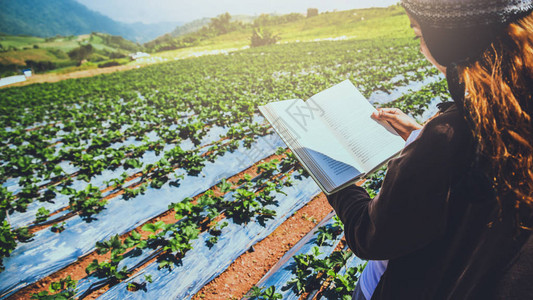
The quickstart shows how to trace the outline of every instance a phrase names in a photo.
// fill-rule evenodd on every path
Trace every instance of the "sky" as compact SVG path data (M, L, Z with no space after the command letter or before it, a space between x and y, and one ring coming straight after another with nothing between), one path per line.
M263 13L278 13L282 14L294 12L306 12L307 8L318 8L320 12L338 10L346 10L355 8L378 7L385 7L399 2L399 0L76 0L91 9L118 21L130 23L135 22L151 23L164 22L188 22L205 17L214 17L223 13L228 12L233 15L245 14L250 15L257 15Z

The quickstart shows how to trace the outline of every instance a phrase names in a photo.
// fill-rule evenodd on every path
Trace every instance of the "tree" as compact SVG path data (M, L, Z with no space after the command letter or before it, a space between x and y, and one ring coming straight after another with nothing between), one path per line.
M257 27L264 26L272 24L273 17L272 17L268 14L261 14L260 16L256 18L253 22L254 27Z
M307 16L308 18L316 16L318 16L318 9L316 8L308 8L307 12Z
M25 60L26 67L31 68L35 73L39 73L44 72L55 69L57 65L53 62L49 61L41 61Z
M94 49L91 44L86 44L88 45L83 45L68 52L68 56L73 60L80 62L83 60L88 58L90 54L94 53Z
M279 35L273 33L267 29L263 29L262 27L255 27L253 33L251 37L251 43L250 47L256 47L274 44L280 39Z
M217 33L218 34L223 34L228 33L231 29L231 25L230 21L231 19L231 15L227 12L225 13L220 15L216 17L211 19L209 26L209 28L214 29Z

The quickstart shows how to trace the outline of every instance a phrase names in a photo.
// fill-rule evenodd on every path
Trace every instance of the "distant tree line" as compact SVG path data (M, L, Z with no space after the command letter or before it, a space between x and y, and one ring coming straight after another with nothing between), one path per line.
M262 14L254 20L253 25L255 27L267 26L278 25L297 21L305 18L302 14L296 13L289 13L291 14L287 14L278 16L274 16L267 14Z
M97 37L103 40L103 44L113 48L117 48L127 50L131 52L136 52L142 50L142 46L138 44L126 39L121 36L104 34L93 32L91 36L90 42L91 41Z
M178 49L197 45L200 41L224 34L243 28L247 26L241 22L231 21L231 15L227 12L214 18L211 18L208 24L202 27L198 31L187 34L181 37L175 37L170 34L167 34L143 45L150 52L157 52Z

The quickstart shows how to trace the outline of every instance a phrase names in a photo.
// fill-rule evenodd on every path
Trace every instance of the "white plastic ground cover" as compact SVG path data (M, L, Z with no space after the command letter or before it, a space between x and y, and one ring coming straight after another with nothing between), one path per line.
M381 105L395 100L406 94L419 90L423 87L432 83L436 83L443 79L444 79L444 75L440 74L434 76L428 77L421 81L410 81L409 84L403 85L397 87L389 93L384 92L379 90L372 93L368 99L369 102L373 104L377 104ZM398 75L398 77L403 77L403 75Z
M334 222L333 217L336 213L332 212L325 218L311 231L286 253L256 285L261 288L275 286L275 291L282 295L283 299L293 299L297 300L300 296L296 294L293 288L288 286L288 282L296 276L293 273L296 268L296 264L293 258L295 255L304 254L311 254L313 247L318 246L321 254L317 257L322 259L330 255L334 250L340 241L344 234L337 236L335 240L326 242L321 246L317 245L318 229L323 226L332 226ZM285 286L290 288L283 290ZM246 297L242 299L247 299Z
M208 144L217 140L219 136L225 134L229 128L217 126L213 126L202 140L200 146ZM141 146L145 141L138 141L136 136L131 136L122 141L111 144L108 148L118 149L123 146ZM18 185L20 177L7 179L5 183L1 184L11 192L15 194L21 191L22 188ZM79 168L71 164L69 160L64 160L59 162L59 166L63 169L64 173L71 175L79 170ZM180 146L183 150L191 150L195 148L194 144L189 139L181 141ZM144 135L143 138L147 138L148 141L156 141L158 138L156 130L152 130ZM62 147L62 143L58 145L55 145L55 155L61 150L68 150L74 147ZM173 124L169 126L169 130L173 130L177 128L177 125ZM90 139L89 141L80 143L88 147L91 143ZM50 180L44 180L39 183L39 185L47 184ZM102 175L96 175L91 182L93 182L97 178ZM115 170L110 172L121 174L122 172L118 173L119 171ZM144 164L143 158L139 158ZM132 172L136 170L131 170L128 172ZM158 157L162 157L161 153ZM126 125L122 126L126 128ZM147 161L146 163L151 163Z
M62 208L68 205L70 196L57 193L52 202L46 202L34 201L28 205L26 212L15 212L10 216L11 224L15 229L23 226L27 226L35 220L35 215L40 207L44 207L50 211L53 212ZM104 189L105 185L104 182L113 178L119 177L124 172L130 176L138 172L138 169L130 169L126 170L121 166L114 170L105 170L99 175L94 176L91 180L90 183L83 180L74 179L71 187L77 190L83 190L90 184ZM139 159L143 164L154 163L163 157L163 152L171 149L176 145L170 144L165 146L164 150L157 156L156 156L154 151L148 151Z
M117 268L119 270L126 266L129 272L143 265L157 255L161 251L161 247L154 249L148 248L140 250L135 248L124 254L124 258L119 264ZM76 297L80 297L92 289L105 285L109 281L106 279L101 279L93 275L90 275L78 281ZM234 200L233 196L236 192L232 191L223 196L224 201L232 201ZM255 182L261 177L258 175L252 179L251 182ZM187 216L174 223L177 224L186 220ZM280 174L277 171L274 176ZM205 210L202 214L208 214ZM188 252L195 251L194 249Z
M222 230L222 234L216 244L209 248L206 243L210 236L208 233L202 233L199 238L192 243L195 251L191 250L172 271L165 269L159 270L157 261L149 265L138 275L143 275L121 283L113 287L98 298L101 299L189 299L195 294L206 284L220 274L237 258L253 245L266 237L271 233L284 221L318 194L320 190L311 178L300 177L293 177L294 186L282 189L288 195L276 194L279 206L269 205L265 208L276 210L277 216L273 219L267 219L263 226L256 219L244 224L237 224L227 219L229 225ZM139 284L144 285L145 289L133 292L127 291L127 283L132 280ZM148 275L152 277L153 283L145 282L144 275Z
M39 208L43 207L52 212L56 211L68 205L70 196L64 195L58 193L52 202L46 202L34 201L28 205L26 212L14 212L10 217L11 225L14 229L29 225L35 220L35 216ZM114 170L105 170L99 175L94 176L89 183L102 189L108 186L104 183L111 179L119 177L121 173L125 173L129 176L141 171L137 169L130 169L126 170L121 166ZM207 145L220 139L220 136L224 135L228 132L228 127L213 126L203 139L198 147ZM170 150L176 146L175 144L167 144L158 156L154 151L148 151L139 159L144 165L154 163L164 156L164 152ZM77 190L83 190L90 184L86 181L74 179L71 187ZM20 187L15 181L19 179L10 179L9 183L4 184L9 186L8 190L15 193L20 191ZM186 140L181 142L179 146L184 150L190 150L196 148L192 142ZM143 142L136 141L134 137L127 140L119 144L126 145L130 144L138 146ZM53 220L61 216L55 215L48 220ZM71 174L79 169L76 168ZM202 150L207 152L207 149Z
M77 260L77 258L94 250L96 242L105 240L116 234L123 234L142 224L151 218L160 214L167 210L170 203L180 201L187 197L191 197L204 191L216 184L223 178L227 178L244 170L258 161L275 153L277 147L284 146L283 142L275 134L258 138L250 149L245 149L242 145L232 153L227 153L219 158L213 163L206 163L201 176L196 177L188 176L181 180L179 187L172 187L167 183L160 189L150 189L145 193L127 201L110 201L104 210L95 216L96 220L87 222L78 216L74 216L66 221L65 230L59 234L54 233L49 230L39 231L31 242L19 244L10 257L4 258L5 271L0 273L0 299L5 297L34 282L55 272Z
M12 76L1 78L0 79L0 86L3 86L15 83L26 81L26 79L25 75L14 75L16 76Z

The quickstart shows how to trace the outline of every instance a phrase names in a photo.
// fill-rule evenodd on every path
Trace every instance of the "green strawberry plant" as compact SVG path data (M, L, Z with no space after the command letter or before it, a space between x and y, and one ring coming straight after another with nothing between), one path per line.
M249 294L248 293L249 299L266 300L275 300L282 299L283 297L280 293L276 293L276 289L275 286L273 286L262 288L255 286L253 286Z
M31 299L44 300L64 300L73 299L77 292L76 288L77 284L77 281L72 279L70 275L57 281L52 282L49 286L48 291L42 291L38 293L34 293L31 295Z

